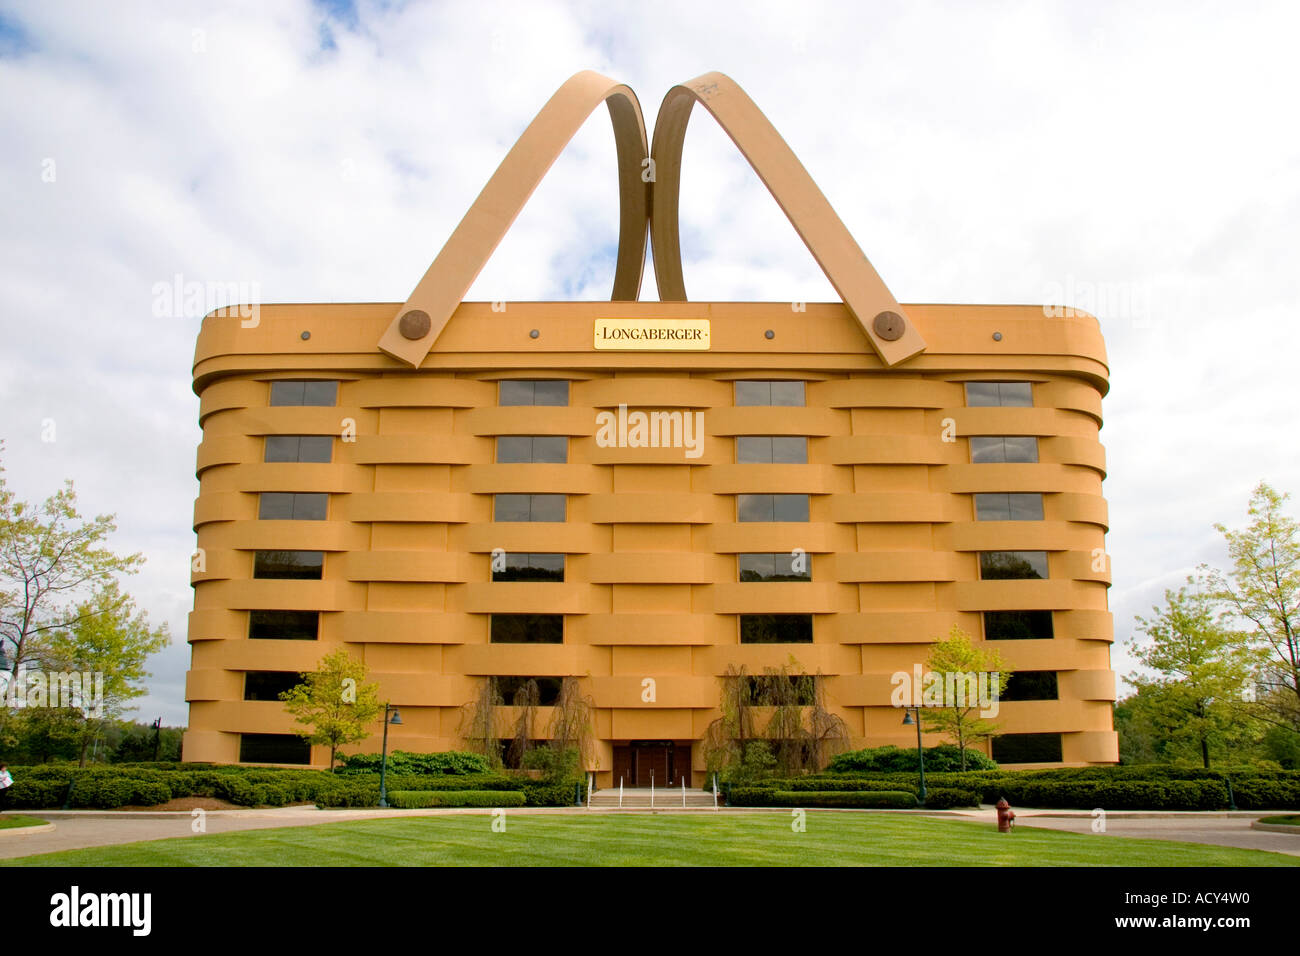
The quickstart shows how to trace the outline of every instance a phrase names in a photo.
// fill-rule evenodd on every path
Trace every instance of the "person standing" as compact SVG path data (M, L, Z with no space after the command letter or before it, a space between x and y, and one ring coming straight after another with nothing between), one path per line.
M13 782L12 776L7 769L7 764L0 763L0 812L7 808L10 796L10 792Z

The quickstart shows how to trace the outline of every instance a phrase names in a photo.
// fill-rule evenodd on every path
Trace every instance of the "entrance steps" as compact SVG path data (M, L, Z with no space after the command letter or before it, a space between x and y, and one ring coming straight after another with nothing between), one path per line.
M713 793L691 788L685 789L685 801L683 805L683 790L679 787L674 789L656 788L653 792L653 809L659 809L704 808L712 809L714 805ZM646 809L651 807L651 788L625 788L622 792L622 809ZM595 791L591 796L590 805L592 809L617 809L620 805L620 790L615 787Z

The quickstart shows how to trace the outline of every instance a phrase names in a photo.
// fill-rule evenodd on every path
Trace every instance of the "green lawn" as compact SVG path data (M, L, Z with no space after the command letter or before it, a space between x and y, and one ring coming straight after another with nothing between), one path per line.
M1274 816L1261 818L1259 822L1268 824L1287 825L1292 825L1300 827L1300 815L1285 815L1283 816Z
M30 826L37 826L46 824L48 821L41 819L23 815L0 815L0 829L5 829L18 828Z
M504 833L492 832L489 815L456 815L345 822L163 840L72 851L1 861L0 865L175 866L363 866L367 865L556 866L579 865L638 866L692 865L761 866L873 865L1166 866L1297 866L1300 858L1258 851L1022 828L1011 834L998 834L992 824L919 817L808 811L806 833L792 833L790 813L732 815L509 815Z

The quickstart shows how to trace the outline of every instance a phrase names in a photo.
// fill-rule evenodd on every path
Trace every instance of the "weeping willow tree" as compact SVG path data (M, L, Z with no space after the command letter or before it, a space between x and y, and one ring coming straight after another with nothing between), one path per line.
M744 665L728 664L726 671L721 675L720 716L706 728L704 743L706 766L710 775L738 767L743 760L748 744L758 739L754 717L750 680Z
M501 767L500 738L498 731L499 709L504 703L495 677L485 677L476 699L462 706L459 731L468 751L483 755L493 768Z
M524 766L524 759L530 748L535 737L534 731L540 699L539 687L536 680L530 678L516 689L512 699L512 706L518 711L513 734L507 751L506 762L508 766L517 768Z
M809 730L807 755L810 768L818 771L824 769L833 757L847 749L850 735L848 726L842 718L828 709L825 700L825 680L820 671L812 681L812 703L808 717Z
M561 754L571 750L576 752L579 766L585 769L591 766L593 754L593 719L595 704L592 698L581 693L578 680L574 677L564 677L547 729L551 747Z

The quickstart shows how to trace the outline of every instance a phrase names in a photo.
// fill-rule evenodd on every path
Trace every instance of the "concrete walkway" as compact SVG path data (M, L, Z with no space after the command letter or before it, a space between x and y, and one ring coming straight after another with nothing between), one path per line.
M39 817L55 824L54 830L30 828L0 831L0 858L11 858L90 847L193 836L195 819L189 811L156 812L140 811L60 811L8 811ZM1275 812L1115 812L1106 815L1106 832L1097 837L1138 837L1271 851L1300 856L1300 834L1269 832L1250 828L1252 821ZM384 818L491 813L487 808L405 810L355 809L321 810L311 806L267 809L211 810L203 815L206 834ZM1094 819L1090 811L1017 810L1016 827L1040 827L1092 835ZM932 811L836 810L818 812L918 814L995 823L995 810L989 805L978 810ZM697 809L612 810L616 813L683 813L687 814L789 812L767 808ZM510 808L510 814L568 815L601 813L581 808Z

